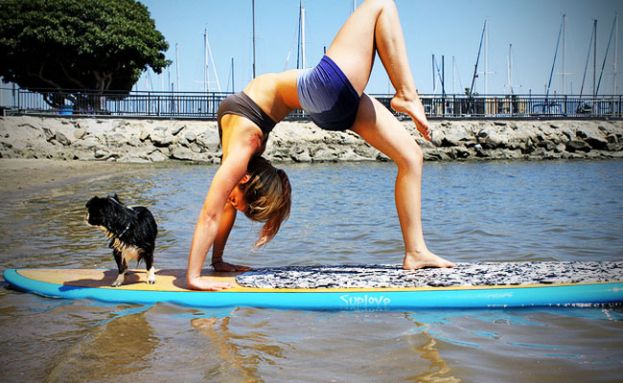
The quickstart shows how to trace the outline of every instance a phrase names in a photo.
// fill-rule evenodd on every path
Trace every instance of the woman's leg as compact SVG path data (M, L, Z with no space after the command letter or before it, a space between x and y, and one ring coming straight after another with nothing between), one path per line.
M405 255L402 266L406 269L416 269L426 267L452 267L454 264L434 254L428 250L424 240L421 218L421 187L423 156L420 148L405 128L386 108L375 99L363 94L359 107L357 118L352 129L370 144L391 158L398 165L398 172L395 187L395 200L405 246Z
M378 53L389 77L397 92L391 102L392 108L398 112L407 113L414 121L418 129L426 139L430 140L427 119L421 102L418 96L409 64L402 30L395 3L391 0L367 0L359 6L356 10L347 20L334 39L326 54L339 66L349 79L359 94L363 93L369 79L376 51Z

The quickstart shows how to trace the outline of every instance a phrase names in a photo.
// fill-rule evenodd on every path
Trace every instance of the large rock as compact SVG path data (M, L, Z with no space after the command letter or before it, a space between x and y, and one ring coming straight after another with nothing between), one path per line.
M166 147L172 143L174 139L173 135L169 132L166 126L158 126L152 130L149 137L153 144L158 147Z
M448 147L464 146L467 144L476 144L476 138L469 124L463 124L445 125L441 124L440 126L433 126L432 133L432 141L435 146Z

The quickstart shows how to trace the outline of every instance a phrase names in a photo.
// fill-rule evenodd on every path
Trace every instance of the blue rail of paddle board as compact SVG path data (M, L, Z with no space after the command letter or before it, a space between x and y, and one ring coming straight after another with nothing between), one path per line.
M15 269L7 269L4 273L4 280L17 289L45 296L72 299L92 299L106 302L148 304L163 302L195 307L215 308L224 307L244 307L313 310L409 310L423 308L480 308L503 307L557 306L588 306L618 303L623 302L623 282L530 287L476 288L409 290L331 291L279 292L273 291L226 291L214 292L180 291L127 290L119 289L70 286L39 281L24 277Z

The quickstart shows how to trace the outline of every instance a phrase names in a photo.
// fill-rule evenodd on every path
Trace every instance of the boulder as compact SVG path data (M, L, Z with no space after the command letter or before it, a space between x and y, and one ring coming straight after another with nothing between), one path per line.
M581 140L587 143L591 148L599 150L603 150L607 149L608 143L608 139L607 135L594 124L589 123L587 124L583 124L577 128L576 133L576 139Z
M435 146L448 147L464 146L467 143L475 143L476 139L472 133L465 126L461 125L454 125L451 127L445 127L441 129L437 132L433 133L432 141Z
M79 127L75 129L73 133L73 137L77 140L82 140L87 133L88 132L84 129Z
M206 131L196 137L195 142L201 147L208 151L217 152L220 148L220 139L217 132L211 131Z
M166 147L172 143L174 139L172 135L168 133L166 127L158 126L150 133L149 137L153 144L158 147Z
M591 148L589 144L583 141L577 140L571 140L566 143L566 150L569 152L574 153L580 151L584 152L588 152L592 149Z
M192 161L196 159L197 158L196 153L195 153L191 150L185 147L180 146L176 146L171 149L170 156L173 159L188 161Z

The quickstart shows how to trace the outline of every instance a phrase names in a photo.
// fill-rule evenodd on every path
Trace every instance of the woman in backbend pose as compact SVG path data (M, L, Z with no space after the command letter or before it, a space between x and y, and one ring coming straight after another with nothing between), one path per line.
M320 128L341 131L350 129L393 160L398 168L395 190L395 200L405 246L404 269L416 269L424 267L453 267L452 263L430 252L424 241L421 220L421 183L423 159L421 149L400 122L380 102L364 93L377 51L396 91L391 103L392 109L409 115L424 138L430 140L428 123L410 71L405 44L395 3L390 0L367 0L348 18L319 64L311 70L295 70L259 76L250 82L243 92L232 95L222 102L217 116L223 151L222 162L213 179L196 224L188 261L187 284L189 288L203 290L218 290L230 287L227 283L213 282L199 276L209 249L213 248L212 265L216 271L242 271L248 268L223 262L223 251L238 210L254 221L265 222L256 245L260 246L271 240L289 214L291 202L291 188L286 174L261 157L269 134L273 127L295 109L303 109Z

